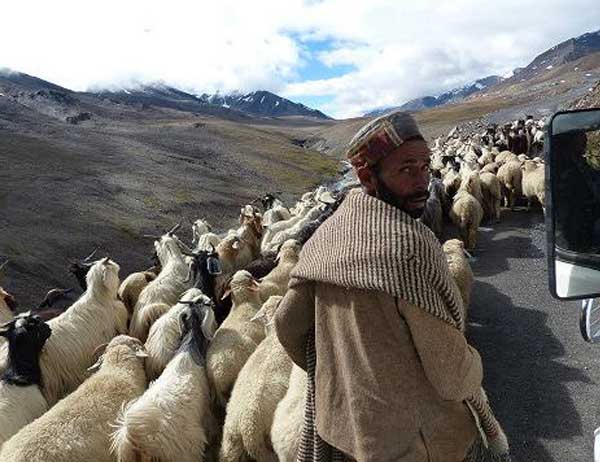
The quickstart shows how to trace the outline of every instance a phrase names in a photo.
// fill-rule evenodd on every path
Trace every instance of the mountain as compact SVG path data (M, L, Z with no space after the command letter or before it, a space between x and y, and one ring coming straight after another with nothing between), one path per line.
M414 112L439 106L450 103L457 102L475 93L490 87L499 83L503 80L500 76L492 75L467 84L461 87L453 89L436 96L427 96L414 99L400 106L377 109L366 113L365 116L379 116L394 110L401 110Z
M527 80L554 69L562 65L573 62L581 58L600 51L600 29L598 31L587 33L577 37L569 39L553 47L534 58L534 60L525 67L515 69L512 77L506 80L507 84L518 81Z
M527 66L514 69L511 76L507 78L492 76L477 80L464 86L436 96L425 96L411 100L400 106L376 109L365 114L370 117L378 116L397 109L416 112L458 102L485 95L491 92L498 96L508 91L513 96L516 91L526 96L528 91L541 89L555 94L560 88L549 88L571 85L572 94L565 98L565 102L586 90L597 76L594 71L598 69L597 63L600 51L600 30L569 39L558 44L538 55ZM580 76L566 75L573 71L579 71ZM520 89L514 86L520 84Z
M136 106L142 109L157 108L164 108L206 115L210 115L232 120L248 120L249 116L237 110L208 103L195 95L191 94L162 83L150 83L127 88L117 88L105 89L94 92L87 92L88 95L99 97L116 104L123 104Z
M302 116L313 117L321 119L330 119L327 115L315 109L312 109L302 104L293 102L268 91L261 90L245 94L236 92L226 95L222 95L218 93L213 95L203 94L200 96L200 100L208 104L229 108L248 114L255 116L268 117L293 116Z

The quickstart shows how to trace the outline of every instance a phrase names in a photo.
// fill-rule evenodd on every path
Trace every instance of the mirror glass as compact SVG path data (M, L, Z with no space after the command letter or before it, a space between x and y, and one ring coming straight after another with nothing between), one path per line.
M550 284L553 295L559 298L574 299L600 296L600 109L559 113L553 117L548 128L550 136L547 152L548 159L546 172L548 176L546 196L549 196L546 219L548 242Z

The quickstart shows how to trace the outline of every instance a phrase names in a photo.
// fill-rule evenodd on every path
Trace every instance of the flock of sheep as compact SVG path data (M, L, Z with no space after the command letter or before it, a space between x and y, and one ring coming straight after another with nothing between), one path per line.
M429 189L430 195L421 220L431 228L437 236L441 236L444 218L451 220L458 229L461 240L469 251L475 247L478 229L483 220L499 222L502 204L514 211L516 200L526 199L528 211L533 201L538 201L544 209L545 203L544 162L540 155L543 149L544 122L528 117L500 127L492 125L485 132L461 136L457 130L452 130L446 139L436 138L432 148L431 166L433 174Z
M119 265L109 257L94 260L93 255L74 263L72 269L85 292L71 304L69 291L53 289L36 309L17 315L14 298L0 287L0 462L65 462L78 461L163 462L213 460L224 461L294 461L301 437L306 389L306 372L294 365L275 335L270 320L287 287L302 246L344 199L344 190L334 191L321 187L307 193L290 210L270 194L241 208L238 228L217 235L201 218L192 224L192 242L188 245L176 236L179 225L154 239L157 266L119 278ZM484 216L498 220L501 198L511 207L519 194L544 202L537 185L543 182L543 160L508 151L505 127L463 139L455 132L433 146L431 192L422 221L440 236L444 213L458 225L462 240L452 239L443 244L450 270L468 307L473 276L464 249L474 247L476 230ZM511 132L533 132L540 125L530 120L515 123Z

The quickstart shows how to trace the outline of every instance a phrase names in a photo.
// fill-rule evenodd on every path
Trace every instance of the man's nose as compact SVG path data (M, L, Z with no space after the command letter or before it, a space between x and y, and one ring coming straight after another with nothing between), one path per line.
M424 190L428 189L430 178L429 170L425 172L422 172L415 176L415 184L414 182L415 189L420 189Z

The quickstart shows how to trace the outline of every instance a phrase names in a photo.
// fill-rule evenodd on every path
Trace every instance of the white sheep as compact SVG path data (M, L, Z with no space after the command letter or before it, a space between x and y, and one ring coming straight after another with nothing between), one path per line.
M500 182L503 197L505 202L505 206L507 206L514 210L514 205L516 200L520 195L522 191L522 177L521 162L517 160L511 160L500 166L497 173L497 177Z
M267 300L270 296L277 295L285 295L289 281L291 272L297 263L301 247L297 241L290 239L283 243L276 258L277 266L266 276L260 280L260 297L263 302Z
M537 199L541 205L545 214L545 166L532 160L527 160L522 167L523 172L522 175L522 193L527 199L527 210L530 210L532 199Z
M465 319L467 319L467 313L470 302L471 291L474 280L474 276L471 268L466 256L466 252L462 241L458 239L451 239L443 243L442 247L449 267L450 273L459 289L463 303L464 310L463 314Z
M450 212L450 217L454 224L458 227L461 238L465 244L465 248L472 249L475 247L477 231L483 217L483 210L479 202L473 194L471 187L473 183L469 181L463 183L455 196Z
M444 189L447 196L451 201L459 188L461 183L461 176L453 168L449 168L443 179Z
M81 297L63 313L48 322L53 334L46 344L40 358L43 382L42 391L49 405L53 406L58 400L74 390L89 376L88 369L94 362L94 353L97 347L108 342L115 336L126 332L128 315L127 310L122 302L118 300L117 293L119 286L119 265L107 257L94 263L86 276L87 289Z
M201 290L196 288L191 288L183 294L180 301L175 305L167 310L152 326L145 344L145 348L148 355L146 362L146 372L149 380L154 380L159 377L169 362L175 355L180 345L182 336L181 324L179 320L183 312L187 310L190 303L203 303L207 305L211 304L210 298L203 294ZM216 322L211 328L216 331ZM215 322L213 312L213 318L211 322Z
M48 410L48 405L40 390L41 380L41 371L39 365L39 355L46 341L51 334L50 327L37 316L25 315L20 315L10 322L0 326L0 336L8 340L8 353L9 357L6 371L0 378L0 446L22 428L43 414Z
M518 159L517 155L510 151L506 150L502 151L498 154L496 156L494 160L499 166L501 166L512 160L518 160Z
M428 187L429 195L422 216L418 219L431 229L438 238L440 237L443 229L443 211L447 206L447 199L444 190L444 186L442 180L436 178L432 178Z
M112 436L111 450L119 462L158 461L196 462L205 460L205 453L209 442L218 431L216 420L212 414L210 392L205 369L205 358L210 338L214 332L210 323L212 310L211 306L195 304L181 314L182 332L183 338L177 353L160 376L141 397L129 403L119 414L115 431Z
M210 250L214 247L216 248L222 239L217 234L213 233L210 225L204 220L199 219L192 223L192 233L193 237L192 242L195 251L206 250Z
M179 245L175 237L168 233L153 243L162 267L160 274L143 289L139 296L132 315L129 334L145 342L151 326L163 313L155 309L158 304L174 305L184 291L191 287L191 281L186 281L189 269L188 262L182 253Z
M302 369L294 364L291 371L288 389L284 397L279 403L274 414L271 432L271 439L273 448L280 462L295 462L302 434L302 430L304 425L304 416L306 399L307 381L307 373Z
M209 380L214 391L217 404L224 409L232 388L240 370L257 346L265 337L264 329L259 324L249 322L261 307L260 286L247 271L237 271L230 282L230 291L233 305L229 314L217 331L208 351L207 358L207 371Z
M262 250L263 254L272 251L276 251L279 246L284 242L295 237L308 223L319 217L325 209L325 204L321 203L312 208L303 216L294 222L292 226L276 233L268 243L262 246Z
M143 363L144 353L142 344L138 340L128 336L122 335L111 340L100 359L92 368L99 370L70 395L63 399L42 416L22 429L3 445L0 455L0 460L15 462L70 462L79 461L114 462L109 450L111 428L121 408L128 402L142 394L147 384Z
M233 388L227 407L219 462L235 462L246 459L246 454L253 460L264 462L277 462L278 459L269 442L274 413L279 402L285 395L288 387L292 365L292 361L279 341L273 327L268 325L282 296L272 296L264 304L252 321L257 323L259 318L264 323L267 335L250 357L240 372Z
M484 212L484 216L488 217L491 220L495 220L498 224L500 221L501 191L500 182L494 173L488 172L484 172L480 174L480 181L483 198L483 202L482 204Z

